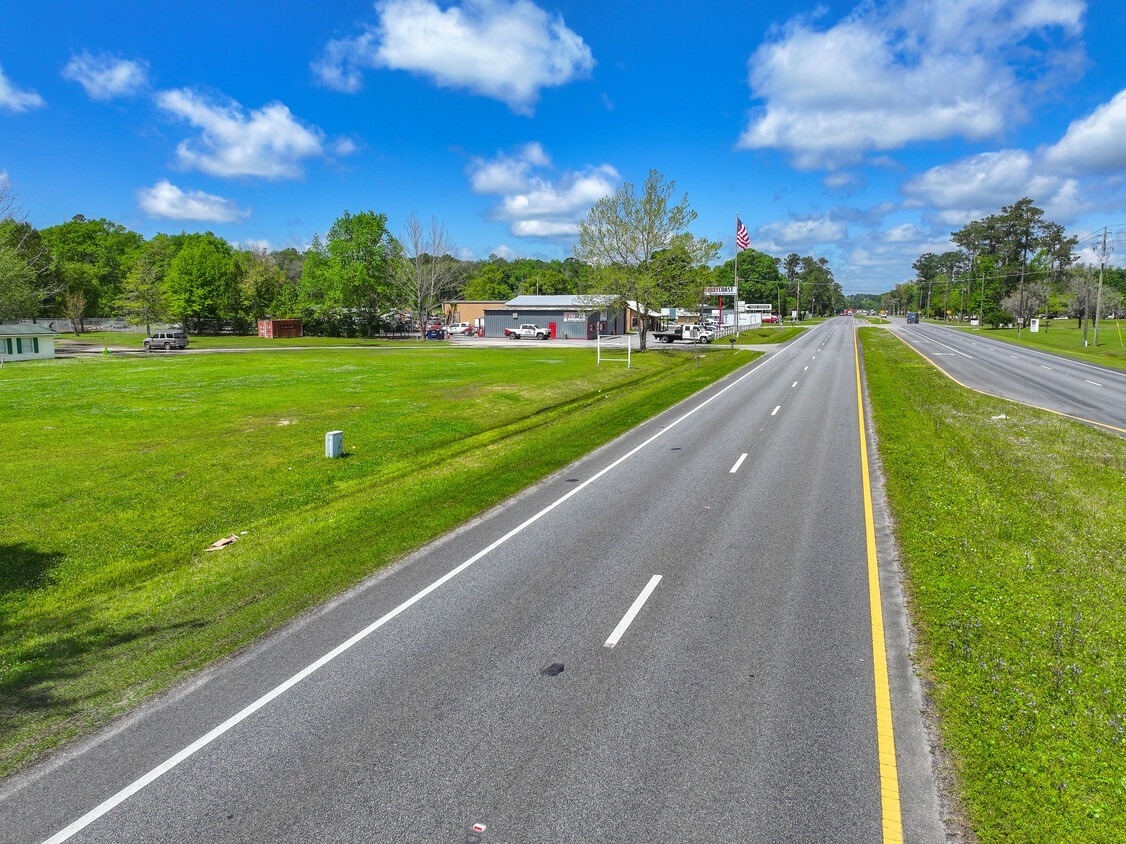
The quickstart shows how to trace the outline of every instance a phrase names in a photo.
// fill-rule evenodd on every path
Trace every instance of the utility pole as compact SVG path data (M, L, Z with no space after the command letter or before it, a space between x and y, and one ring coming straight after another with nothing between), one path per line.
M984 326L983 319L984 297L984 283L985 279L984 274L984 268L981 272L981 295L979 299L979 322L978 326L979 330L982 330Z
M1100 269L1099 282L1097 291L1096 304L1094 323L1094 345L1098 347L1098 334L1099 314L1101 303L1101 291L1103 283L1105 267L1109 255L1109 251L1113 251L1113 245L1108 251L1107 238L1107 229L1104 225L1104 230L1101 249L1099 253L1100 265Z

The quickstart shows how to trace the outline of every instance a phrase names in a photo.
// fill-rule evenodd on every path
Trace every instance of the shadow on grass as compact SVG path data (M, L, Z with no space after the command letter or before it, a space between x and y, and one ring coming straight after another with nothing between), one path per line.
M44 584L51 569L63 560L64 555L57 552L42 552L24 543L0 544L0 599L13 592L36 588Z

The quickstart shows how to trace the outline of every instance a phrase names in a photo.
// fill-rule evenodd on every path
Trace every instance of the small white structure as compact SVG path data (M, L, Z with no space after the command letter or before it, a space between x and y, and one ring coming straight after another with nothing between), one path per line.
M56 332L44 326L22 324L14 325L0 325L0 361L11 361L37 359L49 359L55 357L55 340Z

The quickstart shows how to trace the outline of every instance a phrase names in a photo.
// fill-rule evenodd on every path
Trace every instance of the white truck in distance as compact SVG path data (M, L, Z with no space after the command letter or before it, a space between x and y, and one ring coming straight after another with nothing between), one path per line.
M517 329L505 328L505 336L510 339L537 339L544 340L550 338L550 331L535 324L522 324Z

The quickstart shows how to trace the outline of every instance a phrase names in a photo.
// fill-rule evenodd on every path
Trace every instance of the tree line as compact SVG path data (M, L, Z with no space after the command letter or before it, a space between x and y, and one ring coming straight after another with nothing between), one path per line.
M0 184L0 319L50 318L68 320L76 333L83 331L86 318L118 316L135 325L181 324L191 333L253 333L260 318L302 318L308 333L335 336L372 336L407 313L418 319L435 312L448 300L506 301L523 294L611 295L655 309L670 306L697 308L707 286L736 286L736 259L740 300L773 303L783 314L795 309L828 315L847 304L825 258L792 254L780 259L749 248L726 262L714 264L720 245L688 235L687 226L695 217L685 198L678 207L666 202L675 184L653 171L643 188L650 200L664 193L665 206L646 209L651 221L680 208L636 264L576 246L575 255L562 260L512 259L461 260L453 256L456 249L445 227L435 220L426 225L413 213L398 237L390 232L386 215L371 211L343 214L305 250L241 248L210 232L155 235L149 239L110 220L78 217L40 230L18 217L10 190Z
M1073 316L1081 320L1094 318L1097 307L1101 318L1121 311L1126 288L1126 270L1108 266L1098 268L1079 263L1078 238L1067 234L1062 226L1049 220L1030 198L1023 198L992 215L972 221L950 235L957 249L941 253L924 253L913 264L915 277L881 296L881 307L898 314L913 310L929 318L963 320L976 318L991 326L1026 322L1033 317Z

